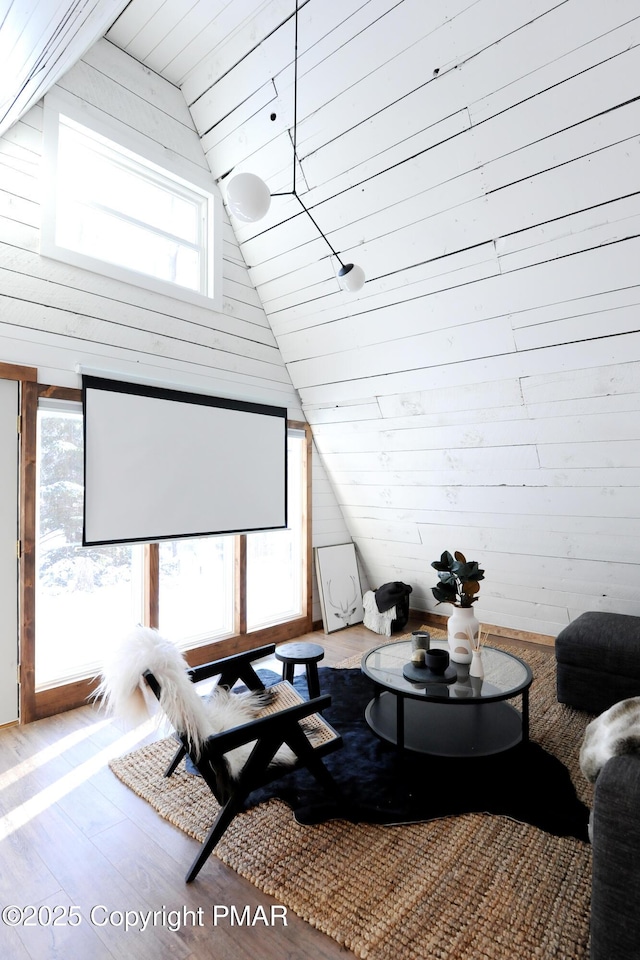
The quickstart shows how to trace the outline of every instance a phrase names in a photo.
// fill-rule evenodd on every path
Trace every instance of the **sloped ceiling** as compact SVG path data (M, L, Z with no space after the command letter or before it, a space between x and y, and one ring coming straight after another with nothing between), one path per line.
M36 0L26 3L19 0L0 0L0 136L14 124L101 36L127 4L127 0Z
M477 614L489 624L552 635L585 608L640 613L637 579L640 525L634 488L640 478L640 290L637 266L640 253L640 18L635 0L358 0L300 0L296 189L338 254L363 266L368 282L355 296L340 291L329 246L292 196L274 197L267 218L254 225L233 224L244 255L372 586L397 578L413 585L413 605L433 609L431 563L444 549L461 550L487 570ZM182 89L213 174L224 188L231 173L249 169L265 179L272 193L291 191L293 166L294 0L131 0L106 34L107 39Z
M413 584L413 605L433 609L431 563L445 549L459 549L486 567L478 616L508 630L530 630L551 635L585 608L640 613L637 587L637 510L629 483L637 482L638 419L640 174L638 77L640 22L635 2L583 0L308 0L299 6L296 188L336 252L364 268L368 282L356 296L340 291L328 246L293 197L274 197L267 218L251 226L234 223L241 247L373 587L394 578ZM175 3L132 0L106 37L182 89L212 169L223 187L231 171L251 170L266 180L273 194L292 189L294 0Z

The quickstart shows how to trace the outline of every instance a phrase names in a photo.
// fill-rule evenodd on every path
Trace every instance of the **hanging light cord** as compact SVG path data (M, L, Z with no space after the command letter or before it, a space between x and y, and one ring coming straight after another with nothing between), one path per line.
M352 292L361 289L366 279L362 268L352 263L345 264L297 192L297 132L298 110L298 42L299 0L295 0L294 27L294 56L293 125L291 133L293 153L292 187L290 191L270 194L267 185L256 174L240 173L231 180L227 189L227 197L231 212L244 222L254 222L262 218L268 210L271 196L294 196L303 211L309 218L339 264L338 277L343 288Z
M299 0L296 0L294 27L294 103L293 126L293 175L292 179L293 187L293 193L297 198L296 187L296 171L297 149L297 102L298 72L298 6Z
M292 135L293 157L292 186L292 191L274 192L270 196L294 196L301 202L296 191L296 171L297 149L297 98L298 76L298 4L299 0L296 0L294 18L294 86L293 109L293 131ZM306 208L302 205L306 212Z
M343 269L344 263L296 191L297 138L298 64L298 24L299 0L296 0L294 20L294 87L293 110L293 130L292 134L293 154L292 190L287 192L273 193L272 196L294 196L302 208L314 225Z

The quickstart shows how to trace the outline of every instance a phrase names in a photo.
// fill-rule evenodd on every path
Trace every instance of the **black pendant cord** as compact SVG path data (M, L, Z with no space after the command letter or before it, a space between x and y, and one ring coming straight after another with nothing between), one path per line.
M312 215L298 195L294 194L296 197L302 208L314 225L335 257L343 268L345 266L339 255L335 250L318 224Z
M298 4L299 0L296 0L294 28L294 103L293 107L294 111L293 118L293 175L292 179L293 187L293 193L297 198L296 187L296 172L297 150L297 109L298 67Z
M272 193L271 196L294 196L299 200L296 190L297 131L297 98L298 76L298 0L296 0L294 19L294 82L293 115L292 144L293 150L292 191L276 192ZM307 212L305 208L303 204L303 209Z
M294 23L294 91L293 114L293 131L292 135L293 155L292 190L284 193L273 193L272 196L294 196L302 208L314 225L340 265L344 269L345 265L308 209L297 193L296 188L297 139L298 63L298 22L299 0L296 0Z

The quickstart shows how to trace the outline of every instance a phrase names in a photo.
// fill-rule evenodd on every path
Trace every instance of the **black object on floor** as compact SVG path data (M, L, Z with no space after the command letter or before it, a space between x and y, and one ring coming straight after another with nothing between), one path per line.
M331 705L323 714L343 737L343 748L327 758L325 764L341 788L342 798L339 802L329 801L306 771L298 771L281 778L278 783L253 792L248 799L247 807L274 797L280 798L292 807L297 821L303 824L321 823L331 819L343 819L353 822L392 824L419 822L466 813L483 812L507 816L559 836L570 836L588 842L588 808L579 800L567 769L562 762L533 741L489 757L443 758L409 753L401 754L392 746L378 739L366 724L363 711L373 694L372 682L358 670L324 667L319 670L321 692L331 696ZM304 678L296 678L296 685L301 682L304 694Z

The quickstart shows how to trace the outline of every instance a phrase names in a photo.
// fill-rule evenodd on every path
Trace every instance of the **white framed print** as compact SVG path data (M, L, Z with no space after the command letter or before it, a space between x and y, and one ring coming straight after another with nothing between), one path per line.
M364 615L361 586L354 543L346 543L315 548L316 572L324 629L327 634L363 621Z

